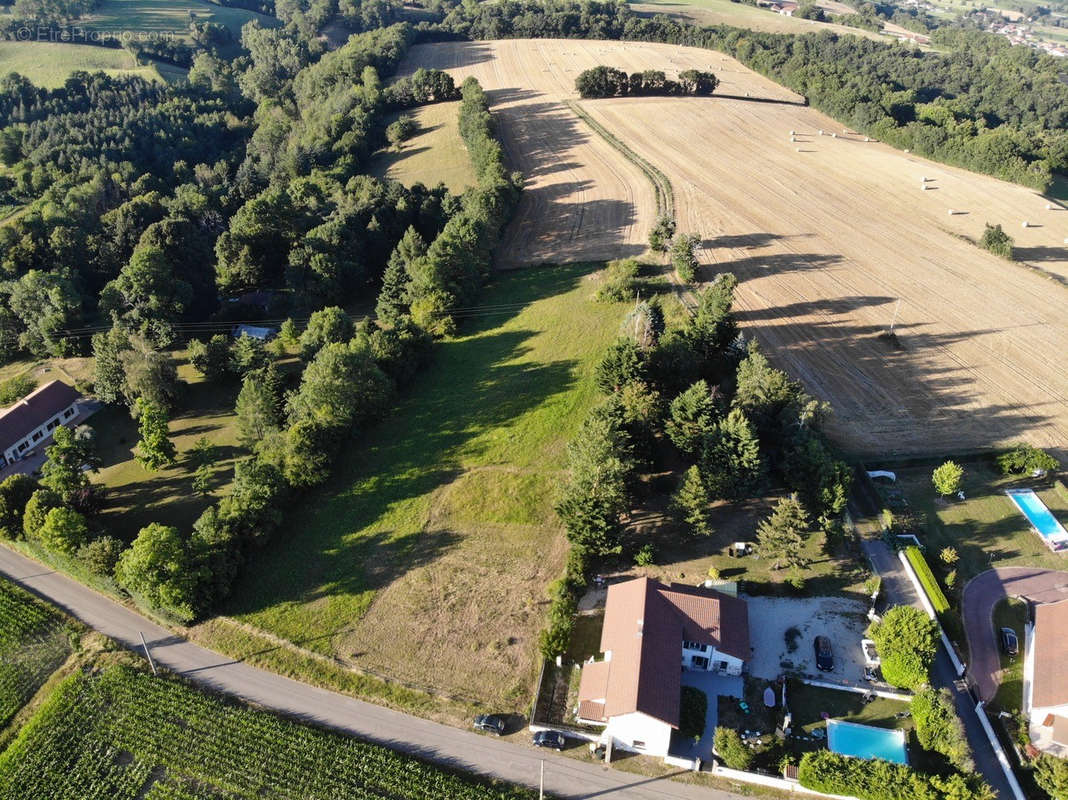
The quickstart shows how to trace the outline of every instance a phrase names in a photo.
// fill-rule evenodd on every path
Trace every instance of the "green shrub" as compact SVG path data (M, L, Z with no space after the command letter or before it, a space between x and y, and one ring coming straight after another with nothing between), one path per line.
M9 406L31 393L37 387L37 382L31 375L19 375L0 383L0 406Z
M549 593L552 598L549 613L548 627L540 633L539 646L543 657L551 660L565 653L568 649L577 611L577 590L572 582L563 577L549 586Z
M703 691L694 687L685 686L681 687L679 734L687 738L697 738L704 734L705 724L708 702L708 697Z
M974 770L974 764L962 722L956 713L952 698L947 689L938 690L928 687L919 691L911 701L910 708L916 727L917 740L924 749L942 754L949 762L962 771L969 772Z
M655 551L652 545L647 543L643 545L637 552L634 559L636 566L649 566L653 564L655 559Z
M980 247L1009 260L1013 260L1014 256L1013 250L1014 240L1009 235L1005 233L1000 224L992 226L986 222L984 232L979 242Z
M928 682L929 672L938 644L938 627L923 611L911 606L895 606L888 611L881 620L870 627L869 634L875 642L881 657L881 667L884 679L890 684L907 689L916 689Z
M603 284L597 292L596 299L603 302L620 302L632 299L634 295L640 267L637 261L633 259L618 259L609 262L606 267Z
M749 749L742 741L738 732L732 729L723 727L717 727L714 736L714 749L717 755L723 760L727 767L739 770L747 770L752 763L753 755Z
M959 774L947 776L926 775L908 767L878 759L867 760L841 755L827 750L805 753L799 765L798 780L803 787L823 793L856 797L860 800L982 800L993 796L992 790L973 776L969 779Z
M1055 458L1044 451L1026 443L1019 443L1010 450L997 456L997 464L1002 473L1006 475L1017 474L1029 474L1037 470L1051 471L1059 468L1059 463Z
M913 545L906 548L906 557L916 573L936 613L941 614L950 608L950 604L939 586L937 581L926 560L919 548Z
M1044 753L1036 760L1034 776L1036 783L1054 800L1068 800L1068 761Z

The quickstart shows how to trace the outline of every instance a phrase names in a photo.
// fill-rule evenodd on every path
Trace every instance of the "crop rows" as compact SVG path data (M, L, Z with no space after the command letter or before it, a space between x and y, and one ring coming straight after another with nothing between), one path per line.
M39 796L49 786L49 797L134 797L151 783L145 797L159 800L282 797L365 800L402 800L406 798L448 798L456 800L511 800L529 795L516 788L492 786L424 764L388 749L217 700L170 679L158 678L127 667L115 666L95 676L76 675L63 684L0 760L0 800Z
M64 620L59 614L9 582L0 580L0 726L5 725L47 678L63 663L70 651L70 644L64 630Z

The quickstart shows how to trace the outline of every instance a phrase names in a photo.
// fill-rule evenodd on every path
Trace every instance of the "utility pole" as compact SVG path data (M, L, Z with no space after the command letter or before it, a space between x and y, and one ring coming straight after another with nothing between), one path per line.
M154 676L158 674L148 646L143 633L139 631L139 635L147 658L148 660Z
M899 298L895 306L895 309L892 318L889 331L891 334L893 333L901 303L901 299Z
M544 800L544 759L541 759L540 766L539 796L539 800Z

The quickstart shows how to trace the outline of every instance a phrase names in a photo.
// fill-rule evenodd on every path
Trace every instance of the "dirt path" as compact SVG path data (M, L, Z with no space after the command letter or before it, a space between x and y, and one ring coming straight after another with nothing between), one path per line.
M970 653L968 671L977 686L981 699L988 701L995 696L1000 680L1000 662L999 649L992 622L994 608L999 601L1008 597L1021 597L1037 604L1059 601L1068 597L1068 572L1025 567L1003 567L989 570L973 578L965 587L962 598L963 620Z

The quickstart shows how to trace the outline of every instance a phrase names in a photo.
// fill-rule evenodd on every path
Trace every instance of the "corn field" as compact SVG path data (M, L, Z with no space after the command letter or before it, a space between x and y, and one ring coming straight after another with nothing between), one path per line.
M128 666L112 666L95 675L77 674L63 682L0 758L0 800L47 797L51 800L130 800L141 797L151 800L290 798L302 800L404 800L408 798L448 798L452 800L517 800L531 796L523 789L484 783L474 778L451 773L390 750L212 697L173 679L151 675Z
M0 579L0 727L4 726L58 667L64 662L71 651L65 620L56 612L9 582Z

